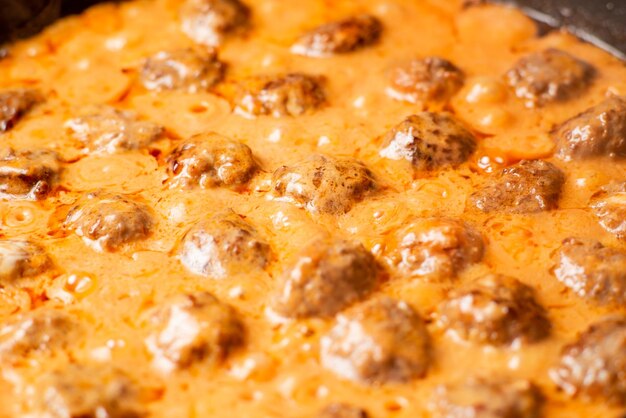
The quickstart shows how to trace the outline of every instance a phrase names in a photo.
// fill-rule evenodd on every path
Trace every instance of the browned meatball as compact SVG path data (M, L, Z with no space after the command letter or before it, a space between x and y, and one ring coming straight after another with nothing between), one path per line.
M437 387L431 407L433 418L541 418L544 399L538 387L526 380L515 380L507 378L500 378L489 380L482 378L473 378L461 383L441 386Z
M14 90L8 90L0 91L0 133L7 131L13 127L23 115L30 111L33 106L42 100L40 93L31 89L18 89Z
M87 195L70 209L64 222L64 227L71 230L93 248L100 251L114 251L122 245L143 239L150 235L154 222L152 212L146 205L128 197L101 192L94 192Z
M26 240L4 239L0 241L0 282L12 282L21 278L27 278L37 276L52 267L52 261L43 247L36 243Z
M543 51L533 53L520 59L506 74L507 81L514 90L516 95L525 102L528 107L543 106L551 102L567 100L581 93L592 81L595 71L591 65L561 50L550 48Z
M258 167L248 146L242 143L235 141L214 133L196 135L181 143L173 150L168 159L168 174L173 181L174 185L186 188L200 187L204 189L222 186L234 187L243 185L251 179Z
M578 337L576 341L564 347L562 351L559 365L551 371L550 375L554 382L569 396L602 402L603 401L620 406L626 406L626 317L618 316L603 319L592 325Z
M626 182L608 185L603 188L592 196L591 205L590 205L593 212L598 219L601 226L607 231L613 234L619 239L626 240Z
M425 104L430 102L445 103L463 86L465 76L463 72L452 63L442 58L436 57L428 57L420 59L413 59L392 69L390 76L390 86L387 92L394 98L414 103L421 103Z
M17 151L10 148L0 149L0 199L40 200L46 198L51 191L57 180L61 169L57 155L53 152L44 150L24 151Z
M176 296L155 309L151 318L153 330L146 340L146 346L154 358L155 366L165 372L175 369L187 368L200 362L211 365L215 365L227 358L228 354L240 346L244 340L244 327L233 308L221 302L209 293L201 292Z
M288 199L312 213L321 213L337 215L348 212L354 204L360 202L375 186L373 175L365 165L355 159L342 157L334 157L322 155L313 155L307 159L291 166L282 166L275 171L272 178L274 191L277 196Z
M332 403L322 409L316 417L319 418L368 418L369 416L366 411L360 408L356 407L343 403Z
M406 303L383 297L365 302L338 316L334 326L321 342L321 360L324 367L341 377L364 384L371 385L406 382L412 379L424 376L430 362L430 340L425 324L419 315Z
M234 274L251 272L263 269L269 262L271 255L270 246L260 235L255 228L238 215L231 212L224 214L220 214L196 224L184 235L179 253L181 263L190 271L195 274L217 278L224 278Z
M498 212L518 214L527 213L533 213L550 210L557 208L561 192L565 179L563 172L553 164L540 160L524 160L520 162L502 170L490 184L483 187L471 195L469 200L472 205L483 212Z
M219 46L227 35L240 31L248 25L250 17L250 10L244 3L239 0L186 0L181 7L180 12L181 23L183 32L190 38L197 43L209 46Z
M452 116L446 113L423 112L410 116L386 134L380 155L391 160L408 160L416 170L432 170L444 167L454 167L466 161L476 148L476 140L473 134Z
M305 33L294 43L291 49L293 53L313 57L325 57L339 54L352 52L356 50L376 43L379 39L383 30L383 26L379 19L370 15L364 14L347 18L340 21L324 24Z
M283 272L278 289L278 293L274 300L273 307L278 314L291 318L328 317L334 315L348 306L366 297L375 287L377 283L377 266L373 255L360 244L342 240L337 240L330 242L316 241L304 249L300 254L295 263Z
M142 84L148 89L157 91L170 90L180 90L192 93L207 91L222 79L224 74L224 64L218 60L217 55L214 51L188 48L171 51L162 51L148 58L143 65L140 76Z
M101 153L107 153L112 154L145 148L151 143L161 137L164 131L162 127L152 122L137 120L133 112L123 111L107 106L102 106L88 109L83 116L70 119L65 123L71 136L83 144L86 152Z
M557 279L579 296L599 305L609 305L626 306L626 253L612 248L605 247L597 241L586 241L570 238L565 240L556 255L556 266L553 271Z
M325 96L320 78L300 73L291 73L283 75L252 77L244 80L238 84L234 100L238 110L250 116L270 115L275 117L298 116L311 113L321 107L325 102Z
M446 301L440 307L438 317L438 325L459 338L479 343L485 343L495 345L509 345L515 342L531 343L541 340L549 334L550 324L547 318L545 309L536 302L534 290L528 286L511 277L491 274L483 277L469 284L453 290Z
M34 396L32 398L35 404L35 409L43 416L53 418L139 418L148 416L142 404L142 392L126 373L109 365L101 364L80 365L70 364L64 368L42 375L36 383Z
M576 116L566 121L553 132L553 137L556 143L556 155L565 161L595 157L605 156L613 158L626 158L626 97L612 97Z

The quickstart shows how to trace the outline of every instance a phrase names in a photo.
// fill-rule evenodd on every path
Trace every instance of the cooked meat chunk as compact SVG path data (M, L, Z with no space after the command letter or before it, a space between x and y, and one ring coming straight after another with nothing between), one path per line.
M491 274L483 277L472 283L453 290L446 301L439 308L438 322L441 327L459 338L479 343L485 343L495 345L509 345L515 342L533 343L547 337L550 330L550 324L547 318L545 309L537 303L533 289L513 278L505 276Z
M146 340L146 346L154 358L154 363L157 368L166 372L176 369L184 369L201 362L206 364L215 365L227 358L228 354L240 346L244 340L244 327L233 308L221 302L209 293L201 292L190 294L180 295L155 308L151 320L154 329Z
M15 90L6 90L0 91L0 133L7 131L15 125L21 117L31 110L31 108L42 100L41 96L37 91L30 89L17 89Z
M313 57L325 57L339 54L352 52L356 50L376 43L379 39L383 30L383 26L379 19L370 15L364 14L347 18L340 21L324 24L305 33L294 44L291 49L293 53Z
M391 383L400 383L424 376L430 362L430 340L425 324L418 314L404 302L384 297L367 301L338 316L334 326L321 342L321 360L324 367L341 377L368 385Z
M586 241L570 238L564 241L556 256L557 262L554 272L557 279L579 296L599 305L609 305L626 307L626 252L607 247L596 241Z
M369 416L365 410L347 404L341 403L333 403L323 408L317 416L317 418L368 418Z
M261 270L269 263L271 255L270 245L259 235L255 228L238 215L233 212L229 213L216 215L211 218L195 224L184 236L179 253L181 263L190 271L195 274L217 278L224 278L239 273L246 273Z
M331 242L316 241L303 250L294 264L283 273L278 287L279 291L273 303L274 310L281 315L292 318L323 317L331 317L348 306L366 297L375 287L377 283L377 266L373 255L360 244L342 240L336 240Z
M44 248L38 244L27 240L3 239L0 242L0 282L12 282L21 278L27 278L36 276L51 268L52 262Z
M555 209L558 207L558 203L565 177L562 171L553 164L540 160L524 160L520 162L502 170L491 184L485 186L470 196L470 203L483 212L499 212L516 214L533 213Z
M148 415L142 404L141 391L126 373L111 366L102 364L86 365L70 364L63 369L59 369L41 376L36 383L33 399L36 409L41 416L52 418L140 418Z
M173 150L168 159L168 174L172 179L174 185L186 188L200 187L204 189L222 186L234 187L243 185L251 179L258 167L248 146L240 142L229 139L214 133L196 135L181 143Z
M263 115L270 115L275 117L298 116L311 113L321 107L325 102L325 96L320 78L315 77L300 73L290 73L284 75L252 77L244 80L238 85L234 100L238 110L248 115L256 116Z
M354 205L362 200L366 194L375 188L375 182L372 174L366 166L355 159L342 157L334 157L322 155L312 155L307 159L291 166L282 166L275 171L272 178L274 191L277 196L288 199L312 213L341 214L348 212Z
M551 376L555 383L569 396L608 403L620 406L626 406L626 317L622 316L606 318L592 325L578 337L576 341L564 347L562 351L559 365L551 371Z
M144 148L161 137L164 131L162 127L154 123L145 121L138 121L132 112L119 110L111 107L103 106L89 109L84 115L67 121L66 126L72 136L83 144L86 152L97 153L117 153Z
M154 222L151 210L144 204L125 196L98 192L94 192L87 195L70 209L64 222L65 228L72 230L94 249L101 251L114 251L124 244L143 239L150 235Z
M422 112L418 114L410 116L386 134L384 141L384 147L380 152L380 156L393 160L408 160L416 170L431 170L445 167L456 166L466 161L476 148L476 140L473 134L452 116L445 113Z
M250 11L248 7L239 0L185 0L180 10L180 16L182 27L182 31L190 38L197 43L209 46L219 46L227 35L240 31L248 25L250 17Z
M626 182L608 185L604 187L592 197L591 204L591 208L593 212L598 219L601 226L607 231L613 234L620 240L626 240Z
M566 121L553 132L553 136L556 143L556 155L565 161L604 156L615 158L626 158L626 97L612 97L576 116Z
M566 52L552 48L533 53L520 59L506 74L507 81L514 90L516 95L526 103L527 107L540 107L552 102L567 100L579 94L589 86L593 78L595 71L591 65L578 59Z
M529 381L523 380L514 380L507 378L500 378L493 380L487 380L483 378L473 378L464 382L450 385L440 386L436 389L431 407L433 414L433 418L541 418L544 399L539 389Z
M179 50L159 52L146 60L141 71L141 83L149 90L161 91L166 90L179 90L193 93L207 91L222 79L224 74L224 64L218 60L217 55L214 51L188 48Z
M57 155L53 152L44 150L24 151L17 151L10 148L0 149L0 199L40 200L45 199L52 189L58 178L60 167Z
M393 253L390 258L391 264L403 274L409 277L418 277L433 280L437 280L453 278L466 267L481 260L484 253L484 242L480 233L463 222L444 218L425 218L411 221L396 232Z
M465 76L463 72L452 63L442 58L436 57L427 57L422 59L413 59L392 69L390 76L390 86L388 91L391 96L397 99L413 103L421 103L425 104L430 102L445 103L463 86Z

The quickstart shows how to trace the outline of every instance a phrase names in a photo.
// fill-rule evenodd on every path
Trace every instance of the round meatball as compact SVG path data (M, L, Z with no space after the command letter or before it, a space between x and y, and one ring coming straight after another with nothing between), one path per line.
M595 73L594 68L589 64L580 60L566 52L552 48L537 52L522 58L507 72L506 78L510 86L514 89L515 93L520 99L524 100L527 107L540 107L552 102L567 100L581 93L590 85Z
M446 301L441 304L438 314L438 325L456 337L464 340L495 345L509 345L515 342L532 343L543 339L549 334L550 326L545 309L536 302L534 290L516 279L510 277L492 274L483 277L469 284L453 290Z
M153 142L162 137L164 130L161 126L147 121L138 121L132 112L123 111L107 106L102 106L89 109L81 116L68 120L65 124L71 136L83 144L86 152L95 153L105 153L112 154L145 148Z
M248 273L264 269L271 259L271 252L269 244L261 237L257 230L240 216L234 213L226 214L219 214L209 219L201 221L192 227L184 236L179 253L181 263L192 273L215 278L225 278L232 275L243 273Z
M430 280L439 280L453 278L466 267L482 260L484 253L484 241L480 233L473 228L461 221L443 218L425 218L411 221L396 232L393 246L393 253L390 258L391 264L406 276L424 278Z
M394 98L412 103L446 103L463 85L465 77L462 71L449 61L438 57L428 57L420 59L413 59L392 69L390 76L390 86L387 92Z
M556 166L548 162L540 160L524 160L502 170L491 183L481 188L470 196L470 204L483 212L499 212L517 214L541 212L558 208L558 203L565 178L563 172Z
M34 277L44 272L52 267L52 262L46 251L41 245L27 240L8 239L0 240L0 282L13 282L17 279Z
M572 343L563 348L558 366L551 371L550 375L552 379L564 392L570 396L598 402L605 402L622 407L626 406L626 316L617 316L603 319L593 324Z
M430 340L425 324L419 315L406 303L383 297L365 302L338 316L335 325L321 341L321 360L323 367L343 378L368 385L392 383L401 383L424 376L430 362Z
M377 266L373 255L360 244L342 240L336 240L331 242L316 241L303 250L293 265L285 270L280 279L279 290L273 304L273 309L279 314L291 318L330 317L352 304L365 298L377 286Z
M386 134L380 155L391 160L408 160L416 170L432 170L444 167L454 167L466 161L476 148L476 140L473 134L452 116L446 113L424 112L410 116Z
M356 407L343 403L332 403L324 408L317 414L316 418L368 418L369 416L366 411L360 408Z
M601 226L607 231L613 234L620 240L626 240L626 182L614 184L605 186L598 192L593 195L590 206L593 212L598 219Z
M244 80L238 85L235 99L237 110L251 116L270 115L274 117L297 116L309 114L318 109L325 103L325 95L320 78L300 73L291 73L283 75L252 77Z
M515 380L507 378L500 378L489 380L482 378L473 378L461 383L439 386L435 391L431 408L434 418L541 418L544 399L538 387L526 380Z
M0 149L0 199L17 200L41 200L46 198L57 181L61 170L57 155L53 152L45 150L21 151L16 151L10 148Z
M613 158L626 158L626 97L612 97L576 116L566 121L553 132L553 137L556 143L556 155L566 161L605 156Z
M250 17L250 12L248 7L239 0L185 0L182 5L180 11L180 15L182 30L187 36L197 43L213 47L221 45L224 39L227 35L239 32L248 25Z
M188 48L179 50L159 52L146 60L140 74L142 84L149 90L159 91L168 90L178 90L193 93L206 91L223 79L225 65L217 59L217 54L213 51Z
M0 133L7 131L13 127L19 120L23 116L27 113L38 103L42 101L42 97L40 93L32 89L17 89L13 90L6 90L0 91Z
M100 251L114 251L123 245L149 237L154 222L151 210L144 204L125 196L110 194L102 192L94 192L89 194L70 209L64 222L64 228L71 230L93 248Z
M334 157L316 154L292 166L282 166L275 171L272 178L273 190L278 197L287 199L313 213L319 213L337 215L346 213L357 203L364 199L367 193L375 189L375 183L373 175L365 165L355 159L342 157Z
M227 358L228 354L243 344L244 338L244 327L233 308L221 302L209 293L201 292L190 294L180 295L157 307L151 316L152 330L146 341L146 346L154 358L154 365L159 369L166 372L176 369L183 369L199 363L214 365L218 364Z
M231 140L215 133L208 133L196 135L181 143L173 150L168 159L168 173L174 185L186 188L199 187L205 189L222 186L233 187L239 187L247 183L255 173L258 167L248 146L240 142Z
M359 49L376 43L379 39L383 30L383 26L379 19L370 15L364 14L347 18L336 22L326 23L303 34L293 45L291 49L293 53L313 57L327 57L332 55L352 52Z
M556 265L553 271L558 280L573 291L579 296L598 305L609 305L626 307L626 252L621 251L603 246L599 241L584 241L573 238L565 240L556 255Z

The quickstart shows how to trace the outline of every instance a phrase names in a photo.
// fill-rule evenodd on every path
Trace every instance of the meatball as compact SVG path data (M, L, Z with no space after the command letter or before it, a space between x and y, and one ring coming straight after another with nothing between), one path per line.
M626 406L626 341L626 317L622 316L604 318L593 324L578 337L576 341L563 348L558 366L551 370L550 377L569 396L621 406Z
M27 240L7 239L2 239L0 242L0 282L12 282L18 279L34 277L44 272L52 267L52 262L44 248L38 244Z
M151 210L144 204L125 196L110 194L102 192L94 192L89 194L70 209L64 222L64 228L71 230L93 248L99 251L115 251L122 245L143 239L150 235L154 222Z
M557 208L561 192L565 179L563 172L553 164L540 160L525 160L504 169L500 172L492 183L478 190L470 196L470 204L484 212L499 212L516 214L533 213L550 210Z
M330 242L316 241L303 250L294 264L285 271L280 279L279 291L273 303L274 310L281 315L292 318L329 317L334 315L348 306L366 297L377 286L377 266L373 255L360 244L342 240L337 240Z
M42 416L54 418L137 418L148 416L142 405L141 391L126 373L109 365L102 364L84 365L70 364L65 368L55 370L41 376L36 383L35 392L32 398L35 404L35 408Z
M253 116L270 115L274 117L297 116L311 113L321 107L325 102L325 95L320 78L300 73L290 73L283 75L252 77L244 80L238 85L235 100L237 109L245 114Z
M454 167L466 161L476 148L476 140L473 134L452 116L445 113L422 112L418 114L410 116L385 135L384 142L384 147L380 152L380 156L393 160L408 160L416 170L432 170L444 167Z
M401 383L424 376L430 362L430 340L425 324L419 315L406 303L383 297L365 302L338 316L335 325L321 341L321 362L324 367L339 376L353 381L368 385L392 383Z
M180 15L182 31L191 39L200 44L213 47L221 45L226 36L240 31L248 25L250 17L250 11L248 7L239 0L185 0L180 10Z
M506 78L509 84L520 99L524 100L527 107L541 107L551 102L562 101L572 98L584 91L590 84L594 76L595 70L590 64L580 60L566 52L553 48L531 54L520 59L506 74Z
M343 403L332 403L324 408L317 414L317 418L368 418L369 416L366 411L360 408L356 407Z
M436 57L428 57L421 59L413 59L402 65L393 68L390 75L390 85L388 92L394 98L413 103L421 103L425 104L430 102L441 103L447 102L463 85L465 77L463 72L452 63L442 58Z
M176 369L184 369L200 362L211 365L216 365L226 359L228 354L243 344L244 336L244 327L233 308L221 302L209 293L200 292L191 294L180 295L156 308L151 316L151 320L153 329L146 341L147 348L154 357L154 363L156 367L166 372Z
M484 242L480 233L473 228L461 221L443 218L425 218L411 221L396 232L391 264L403 274L409 277L418 277L430 280L437 280L453 278L466 267L481 260L484 253Z
M612 248L605 247L598 241L584 241L573 238L565 240L556 255L556 266L553 271L558 280L582 298L586 299L598 305L609 305L626 307L626 253Z
M545 309L536 302L534 290L528 286L511 277L491 274L483 277L469 284L453 290L446 301L440 307L438 317L438 325L460 339L495 345L508 345L518 342L530 343L538 341L544 338L549 334L550 326Z
M556 156L566 161L604 156L614 158L626 158L626 97L612 97L565 122L554 131L552 135L556 143Z
M18 122L21 117L31 110L31 108L42 100L40 93L31 89L17 89L15 90L8 90L0 91L0 133L7 131L13 127Z
M193 93L207 91L221 80L224 74L224 64L218 60L217 55L214 51L205 51L197 49L188 48L179 50L159 52L146 60L141 71L141 83L149 90L159 91L168 90L178 90Z
M590 205L593 212L598 219L601 226L607 231L613 234L620 240L626 240L626 182L616 184L612 184L604 187L592 196L591 205Z
M189 271L195 274L217 278L225 278L233 274L253 272L264 269L270 260L271 254L270 246L260 235L257 230L240 216L232 212L224 214L218 214L209 219L197 223L184 235L179 252L180 261Z
M343 157L334 157L322 155L312 155L307 159L291 166L283 166L277 169L272 176L273 190L278 197L287 199L313 213L319 213L337 215L348 212L354 205L364 199L367 193L375 189L375 183L373 175L365 165L355 159Z
M431 405L434 418L541 418L544 399L538 387L526 380L515 380L507 378L501 378L490 380L483 378L473 378L463 382L437 387Z
M338 54L348 53L373 44L379 40L383 29L383 26L379 19L370 15L364 14L347 18L340 21L324 24L305 33L294 43L291 49L293 53L311 57L326 57Z
M186 188L199 187L205 189L222 186L234 187L243 185L249 181L258 168L251 151L247 145L224 137L214 133L196 135L178 145L172 152L168 159L168 173L174 184Z
M18 151L9 148L0 149L0 199L18 200L41 200L46 198L57 181L60 170L61 170L57 155L53 152L44 150Z
M164 131L162 127L154 123L146 121L138 121L133 113L105 106L90 109L85 115L68 120L65 125L72 137L83 143L86 152L114 154L144 148L162 136Z

